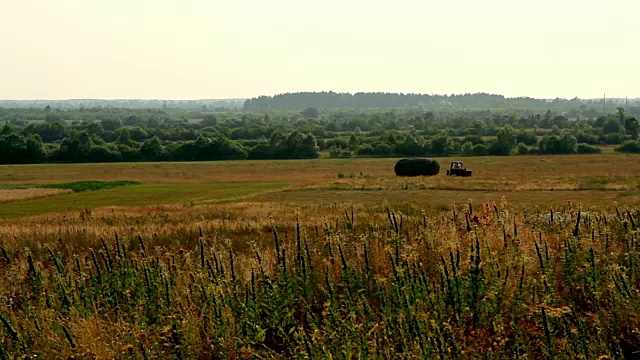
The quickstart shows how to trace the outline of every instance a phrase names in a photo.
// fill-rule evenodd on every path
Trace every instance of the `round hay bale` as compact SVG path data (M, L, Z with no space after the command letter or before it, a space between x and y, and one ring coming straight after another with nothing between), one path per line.
M395 174L398 176L433 176L438 174L440 169L440 165L437 161L429 159L421 158L409 158L407 159L402 159L397 162L394 167Z

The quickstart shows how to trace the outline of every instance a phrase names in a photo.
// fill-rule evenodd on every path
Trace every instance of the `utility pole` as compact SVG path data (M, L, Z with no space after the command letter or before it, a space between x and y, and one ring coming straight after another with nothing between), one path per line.
M603 111L606 115L606 93L604 93L603 102Z

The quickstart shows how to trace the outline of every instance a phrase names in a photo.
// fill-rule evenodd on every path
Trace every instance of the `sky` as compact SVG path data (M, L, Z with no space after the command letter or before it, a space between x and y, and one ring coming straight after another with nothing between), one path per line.
M563 98L635 97L640 97L640 46L640 0L385 0L225 0L0 0L0 99L67 99L90 98L113 99L211 99L244 98L288 92L308 91L365 92L372 91L439 94L486 92L512 97Z

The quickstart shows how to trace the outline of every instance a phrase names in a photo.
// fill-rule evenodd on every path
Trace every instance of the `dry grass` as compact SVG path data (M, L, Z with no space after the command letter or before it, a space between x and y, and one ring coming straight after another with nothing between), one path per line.
M0 189L0 204L8 203L18 201L22 201L31 200L49 197L64 194L68 194L73 192L72 190L64 189L55 189L33 188L27 188L25 189Z
M320 159L314 160L236 161L179 163L139 163L8 165L0 166L0 184L14 185L56 183L89 180L113 181L118 180L133 180L148 183L187 183L250 182L256 181L279 182L293 182L305 184L322 184L336 179L339 173L348 174L393 177L393 166L398 159ZM530 180L548 178L552 179L573 178L581 176L637 177L640 172L640 155L622 154L601 154L596 155L493 157L455 158L465 161L468 167L474 170L474 178L495 182L506 181L526 182ZM452 158L437 158L443 167L441 174Z
M621 209L621 217L613 207L582 216L580 232L572 237L579 208L568 203L552 222L544 215L510 202L462 204L453 209L428 214L419 207L388 213L384 205L302 202L295 203L249 201L198 206L166 205L103 208L89 212L57 214L0 222L0 243L11 262L0 256L0 275L6 276L0 290L0 312L17 333L16 342L0 323L1 348L7 355L36 354L44 358L129 358L269 358L318 357L344 350L356 357L407 358L502 358L515 353L524 358L594 358L600 355L625 356L637 341L640 275L634 270L640 257L629 221L640 220L638 208ZM280 240L281 254L274 251L274 227ZM210 267L200 265L203 254ZM29 266L28 253L33 257L33 269Z

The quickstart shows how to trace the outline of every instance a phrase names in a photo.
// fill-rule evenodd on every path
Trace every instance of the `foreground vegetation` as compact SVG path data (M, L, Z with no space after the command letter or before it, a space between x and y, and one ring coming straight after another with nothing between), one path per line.
M209 206L182 211L161 206L139 214L100 212L73 219L52 218L32 220L36 226L1 224L0 273L4 280L0 286L0 357L9 358L23 354L55 358L71 356L78 358L238 358L274 357L354 358L594 358L601 355L632 359L637 350L640 302L637 240L638 208L616 208L587 213L574 204L552 212L528 211L515 204L466 204L431 215L397 213L382 206L302 205L295 208L276 204L241 203Z

